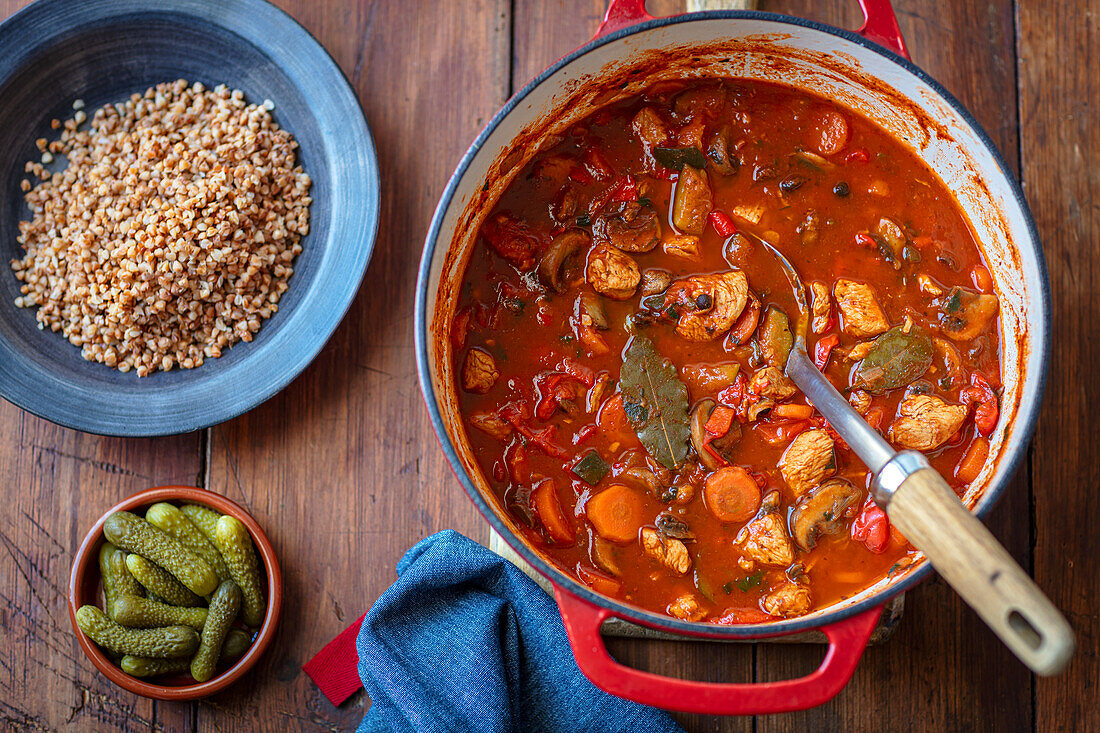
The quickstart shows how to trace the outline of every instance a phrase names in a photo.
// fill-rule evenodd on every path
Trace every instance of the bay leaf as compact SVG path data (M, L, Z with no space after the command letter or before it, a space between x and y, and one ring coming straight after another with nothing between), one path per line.
M853 386L862 388L878 395L890 389L904 387L922 376L932 364L933 352L931 337L914 329L907 334L898 326L880 336L854 371Z
M623 396L624 408L630 422L644 447L660 463L668 469L678 468L687 455L690 436L688 395L686 385L680 379L674 364L658 352L651 340L643 336L634 336L625 352L620 378L620 388Z

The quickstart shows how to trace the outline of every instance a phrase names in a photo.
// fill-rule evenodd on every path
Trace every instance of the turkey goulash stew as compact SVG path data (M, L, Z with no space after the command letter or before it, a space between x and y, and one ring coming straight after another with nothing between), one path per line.
M451 328L460 404L476 459L518 528L548 559L600 593L682 619L729 624L798 616L841 600L912 561L913 549L869 498L867 469L783 372L798 312L790 286L774 259L742 231L778 245L808 284L810 356L865 419L897 447L921 450L960 493L980 473L998 417L1000 382L998 301L978 247L950 191L921 161L875 125L823 99L776 85L733 80L663 84L632 100L603 109L573 128L520 172L482 226Z

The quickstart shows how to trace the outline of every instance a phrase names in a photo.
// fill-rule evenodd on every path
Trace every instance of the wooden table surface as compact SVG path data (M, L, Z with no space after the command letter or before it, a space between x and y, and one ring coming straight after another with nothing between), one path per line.
M417 539L449 526L485 543L488 532L447 467L431 431L414 373L412 300L415 269L434 204L464 149L508 96L550 63L591 37L606 0L401 0L279 0L336 58L360 96L375 137L383 176L382 223L373 261L355 304L327 348L307 371L282 393L246 416L200 433L153 440L104 439L57 427L0 403L0 473L6 486L0 526L0 721L12 730L353 730L369 703L360 693L338 710L327 702L299 667L366 608L394 580L394 563ZM1067 615L1078 636L1079 650L1069 670L1056 679L1036 679L1008 653L943 582L933 579L908 594L905 616L893 638L866 653L852 681L833 702L812 711L753 719L676 716L691 731L899 730L1080 730L1100 728L1095 695L1100 683L1100 535L1097 531L1100 457L1093 421L1099 413L1100 246L1100 2L1096 0L895 0L898 18L915 62L940 81L974 113L1022 181L1045 247L1054 300L1054 342L1045 407L1029 458L988 521L995 533ZM155 703L112 687L83 657L69 626L65 590L73 552L90 524L106 507L134 491L156 484L199 484L245 504L268 531L282 559L287 587L279 638L256 669L236 688L197 704ZM774 680L805 674L821 660L822 648L617 640L611 646L620 658L637 667L703 680ZM859 21L856 0L774 0L766 8L853 28ZM650 0L654 13L679 11L677 0ZM0 17L7 17L27 0L0 0Z

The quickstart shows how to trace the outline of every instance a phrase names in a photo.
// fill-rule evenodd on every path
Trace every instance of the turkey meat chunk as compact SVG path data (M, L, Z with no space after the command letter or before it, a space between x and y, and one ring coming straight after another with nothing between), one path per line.
M586 280L598 292L610 298L622 300L631 297L635 292L641 279L640 270L633 259L615 248L605 245L593 247L588 257L586 271Z
M811 607L811 596L809 588L803 585L786 581L781 585L768 593L763 600L763 606L766 611L773 616L786 617L800 616L808 613Z
M839 279L834 286L834 296L843 321L842 326L845 332L857 338L863 338L880 335L889 329L889 322L875 295L873 288L867 284L845 279Z
M754 562L772 566L785 567L794 562L794 548L787 531L785 519L778 514L779 500L779 493L774 491L764 497L760 512L741 530L735 541L735 545L742 553L748 561L739 563L745 570L751 570Z
M748 287L746 275L741 270L732 270L722 273L690 276L674 281L666 292L665 303L680 305L676 332L685 339L698 342L714 340L725 334L732 326L745 308L748 298Z
M681 575L687 572L691 566L691 559L683 542L677 539L662 536L659 532L650 528L643 528L641 532L641 541L646 554L656 559L670 569Z
M752 394L778 401L791 397L797 390L794 384L778 367L769 366L757 370L750 379L748 383L748 389Z
M462 382L464 389L470 392L481 394L485 394L493 387L500 375L495 360L492 355L480 348L472 348L468 352L463 365L462 374Z
M930 395L913 395L903 400L898 409L899 415L889 429L889 439L900 447L924 451L933 450L944 443L956 433L966 419L968 411L965 406L949 404L938 397Z
M780 470L786 482L796 494L801 494L819 484L834 472L836 465L834 453L835 445L833 440L824 429L811 429L800 433L786 449L779 463Z

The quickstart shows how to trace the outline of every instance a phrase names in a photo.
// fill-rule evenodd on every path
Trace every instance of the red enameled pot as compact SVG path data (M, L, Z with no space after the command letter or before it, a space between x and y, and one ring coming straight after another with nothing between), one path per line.
M851 32L789 16L748 11L720 11L654 18L646 13L643 0L613 0L594 39L550 67L514 96L478 136L449 182L432 221L418 277L415 332L420 381L437 435L463 486L485 517L517 553L551 581L579 668L599 687L621 697L673 710L717 714L765 714L809 708L833 698L851 677L888 598L926 577L931 568L923 558L848 599L799 618L736 626L680 621L600 595L561 571L522 540L473 458L458 409L449 331L461 280L481 222L517 171L553 137L605 104L636 94L658 80L731 76L773 82L825 96L877 123L934 169L956 196L982 247L1000 300L1004 391L1001 422L991 439L991 459L963 498L979 514L989 509L1007 484L1025 451L1038 414L1049 350L1050 297L1041 247L1021 190L991 142L972 117L947 91L910 62L889 0L860 0L866 19L860 31ZM691 638L751 639L820 629L830 642L820 668L803 678L769 683L715 683L677 680L623 666L609 656L598 629L611 616Z

